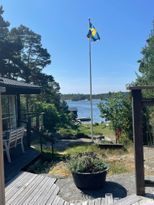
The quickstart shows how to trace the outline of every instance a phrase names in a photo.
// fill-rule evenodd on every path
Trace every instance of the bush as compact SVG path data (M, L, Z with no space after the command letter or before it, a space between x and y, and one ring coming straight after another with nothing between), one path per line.
M127 134L122 134L119 140L119 143L123 144L125 148L129 147L132 143L132 140L129 139L126 135Z
M96 154L92 153L80 153L72 157L71 158L68 163L68 166L71 172L78 173L78 172L81 173L94 173L102 171L107 169L107 164L102 161Z
M64 111L61 107L61 110L58 110L54 104L48 103L37 102L36 104L35 102L36 111L40 113L43 112L44 112L44 119L43 121L44 129L47 130L52 133L55 133L57 129L62 128L68 127L72 127L75 126L73 122L71 117L67 111L67 109L65 110Z
M114 131L119 130L123 133L130 139L132 140L132 115L131 100L130 95L119 92L120 93L116 93L111 97L103 101L99 104L99 108L101 113L101 117L106 119L106 120L111 122L112 127Z

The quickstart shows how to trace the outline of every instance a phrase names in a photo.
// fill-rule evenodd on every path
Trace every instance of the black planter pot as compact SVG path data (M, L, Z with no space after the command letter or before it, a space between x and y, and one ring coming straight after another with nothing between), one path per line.
M75 184L79 189L86 190L94 190L102 188L105 182L108 169L102 171L101 172L93 173L72 173L73 179Z

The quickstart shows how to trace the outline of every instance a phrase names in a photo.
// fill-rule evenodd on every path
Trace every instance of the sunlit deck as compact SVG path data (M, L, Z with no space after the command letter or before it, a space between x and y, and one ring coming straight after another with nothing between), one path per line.
M5 189L6 191L6 205L107 205L111 203L106 203L104 198L100 198L92 200L82 202L74 203L76 204L67 202L60 197L58 196L59 188L55 183L56 179L43 175L39 175L26 172L21 172L19 175L7 184ZM138 201L142 205L150 205L154 204L154 203L153 199L151 199L134 195L132 195L122 199L115 203L113 204L121 205L119 204L130 205L135 205Z
M13 205L22 204L22 205L29 204L52 204L52 202L56 199L57 201L57 196L59 189L54 183L56 180L52 178L46 177L47 176L33 174L26 172L22 172L12 181L6 186L6 204L11 205L9 204Z

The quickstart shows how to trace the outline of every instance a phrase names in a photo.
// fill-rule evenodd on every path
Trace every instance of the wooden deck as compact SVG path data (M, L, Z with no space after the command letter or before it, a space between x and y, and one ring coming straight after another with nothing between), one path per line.
M6 183L12 179L14 177L25 167L34 160L40 155L40 152L37 151L31 148L30 148L26 150L25 149L25 153L22 153L20 150L16 149L17 150L16 152L12 152L11 154L12 162L10 163L8 163L7 159L5 159L4 164L5 177L5 181Z
M100 198L92 200L82 202L74 203L76 204L67 202L60 197L58 196L59 188L55 183L56 179L43 175L39 175L26 172L22 172L6 185L6 205L107 205L111 203L106 203L105 198ZM154 205L154 200L149 198L141 197L135 195L131 195L118 201L118 202L113 203L111 204L120 205L136 205L137 202L140 202L140 205Z

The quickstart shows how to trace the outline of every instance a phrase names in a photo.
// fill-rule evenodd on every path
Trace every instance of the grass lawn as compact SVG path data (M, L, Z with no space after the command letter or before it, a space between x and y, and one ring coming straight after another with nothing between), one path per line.
M123 173L132 172L134 169L134 164L133 151L132 147L125 149L120 149L116 150L112 149L102 149L97 146L97 145L85 140L83 144L83 140L79 143L80 139L77 138L73 140L73 143L68 146L64 146L64 141L60 141L56 143L61 143L64 147L64 149L60 151L61 150L55 149L55 153L53 159L52 157L51 150L46 148L44 148L44 153L42 157L35 163L31 166L29 167L28 171L34 172L37 173L45 173L60 177L64 177L72 175L71 174L67 167L67 161L69 157L75 154L87 152L92 152L97 154L101 157L103 161L109 164L109 173L110 175ZM61 129L59 133L63 136L67 136L76 135L82 133L86 135L90 135L90 124L81 124L78 129ZM95 124L94 127L94 135L103 135L107 137L110 137L113 141L114 139L114 133L110 126L106 126L105 124ZM69 142L69 138L67 138L68 140Z
M69 158L71 156L78 153L89 152L97 153L102 159L105 162L109 164L109 175L124 173L132 172L134 169L134 164L132 148L128 150L120 149L121 150L105 149L100 149L97 145L91 144L87 144L89 145L78 145L76 146L74 145L71 147L62 152L56 152L53 159L51 157L51 150L44 150L45 152L41 158L28 168L28 171L36 173L44 173L56 176L57 177L64 177L71 176L71 174L67 167L67 161Z
M89 124L80 124L78 128L76 129L61 129L60 128L59 133L64 136L65 134L65 136L70 135L74 135L81 134L90 135L91 133L91 125ZM115 140L114 132L111 128L110 125L102 124L94 124L93 127L93 131L94 135L103 135L112 139Z
M90 152L97 153L103 161L109 164L109 173L110 175L123 173L132 172L132 171L134 168L133 159L133 155L132 148L127 149L129 150L123 149L116 150L114 149L101 149L96 145L93 144L89 145L84 145L74 146L67 149L63 152L60 154L62 154L67 158L75 154L87 152ZM53 169L50 170L50 173L55 175L57 170L58 174L59 172L59 168L62 170L64 169L64 171L67 176L71 174L67 168L67 163L65 162L62 163L64 164L60 164L60 167L59 166L59 164L55 165ZM67 169L68 171L68 172L66 171Z

